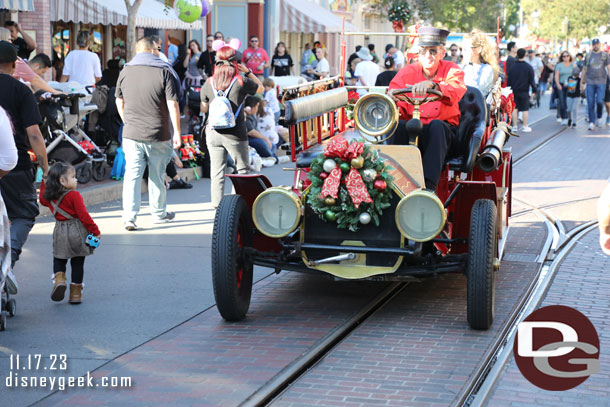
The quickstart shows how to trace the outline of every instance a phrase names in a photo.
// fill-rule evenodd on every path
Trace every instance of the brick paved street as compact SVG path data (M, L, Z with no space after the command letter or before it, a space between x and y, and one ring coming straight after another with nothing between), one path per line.
M495 389L487 404L492 407L551 406L571 406L604 407L610 404L610 362L610 321L607 316L610 305L610 279L608 275L610 268L610 257L603 255L599 247L597 229L588 233L582 240L577 243L559 268L552 285L541 306L555 305L559 304L575 308L586 315L594 325L599 335L601 350L600 354L601 372L591 376L584 383L573 389L562 392L552 392L543 390L531 384L521 375L512 356L500 379L500 383Z
M213 304L209 267L209 253L213 212L203 202L209 201L209 180L201 180L190 191L171 191L170 204L179 211L176 223L150 228L147 215L142 216L143 231L132 234L121 231L117 200L92 207L92 214L106 232L103 245L87 264L86 302L77 308L53 304L48 299L51 219L40 219L26 247L19 271L21 285L20 312L3 335L0 379L8 372L8 353L67 353L70 361L69 375L80 376L91 370L94 378L130 376L134 382L130 389L79 389L50 393L42 389L3 389L1 397L10 406L151 406L237 405L337 326L355 314L388 284L365 282L341 283L297 273L270 274L270 270L258 268L250 313L245 322L233 324L223 322ZM524 205L514 201L509 239L497 281L495 323L487 333L468 330L465 311L465 278L460 275L446 275L411 284L386 307L359 328L274 402L282 406L443 406L451 403L480 360L538 266L536 260L547 234L543 221ZM564 223L567 229L594 218L594 198L608 176L607 159L610 154L607 130L588 132L582 127L565 131L541 150L514 166L514 196L544 206ZM548 110L536 109L534 131L509 141L516 157L561 130ZM291 183L292 174L277 167L265 171L275 185ZM605 388L594 381L591 388L601 394ZM504 394L512 403L511 395L500 386L497 396ZM521 377L511 376L508 370L506 386ZM588 263L585 251L576 264ZM593 302L591 311L600 315L601 309ZM564 286L567 292L576 284L573 280ZM534 393L541 400L554 396Z

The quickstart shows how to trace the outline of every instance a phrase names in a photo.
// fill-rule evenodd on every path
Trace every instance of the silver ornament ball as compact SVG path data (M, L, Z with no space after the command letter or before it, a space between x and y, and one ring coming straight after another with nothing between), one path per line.
M334 160L330 159L326 159L323 163L323 168L325 172L329 173L336 167L336 163Z
M368 212L364 212L360 214L359 218L359 222L364 225L369 224L371 220L371 216Z
M363 171L363 177L366 182L370 182L374 181L377 177L377 172L373 169L367 169Z

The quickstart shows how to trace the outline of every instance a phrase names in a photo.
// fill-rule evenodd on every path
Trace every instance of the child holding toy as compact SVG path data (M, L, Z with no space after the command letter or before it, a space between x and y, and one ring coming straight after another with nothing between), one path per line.
M54 285L51 298L54 302L63 300L66 289L66 268L68 259L70 259L71 267L71 278L69 304L79 304L82 300L82 294L85 257L93 253L93 248L86 243L89 234L99 238L100 234L99 228L92 219L85 206L82 196L76 189L77 181L74 167L65 163L57 162L50 168L46 182L42 183L39 199L42 205L48 206L56 219L53 235L53 257Z

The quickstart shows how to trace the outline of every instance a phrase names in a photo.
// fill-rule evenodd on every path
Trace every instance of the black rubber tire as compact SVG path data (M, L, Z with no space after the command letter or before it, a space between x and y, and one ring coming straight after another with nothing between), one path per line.
M243 198L239 195L228 195L223 197L217 209L215 217L212 241L212 268L213 286L216 303L221 316L228 321L240 321L245 317L249 308L252 290L253 272L253 264L244 256L242 247L252 247L253 228L249 209Z
M105 179L106 178L107 170L104 162L103 161L101 162L95 162L92 167L92 175L93 179L97 181L101 181Z
M17 307L15 299L10 299L7 304L7 308L8 314L10 317L14 317L16 315Z
M88 163L84 163L81 167L77 167L76 173L76 177L79 184L84 184L88 183L91 179L93 175L92 166L90 162L86 162Z
M492 200L484 199L479 199L473 205L471 214L467 271L467 317L470 328L478 330L487 330L492 325L494 316L495 280L494 262L497 251L497 239L496 226L497 210Z

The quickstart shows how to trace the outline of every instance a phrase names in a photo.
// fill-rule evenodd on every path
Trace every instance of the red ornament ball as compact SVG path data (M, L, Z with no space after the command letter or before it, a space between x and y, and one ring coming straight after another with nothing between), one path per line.
M321 180L322 179L326 179L327 178L329 174L325 172L321 172L319 176Z
M377 191L382 191L386 189L387 188L387 184L385 180L381 179L376 179L373 185L375 189L379 190Z

